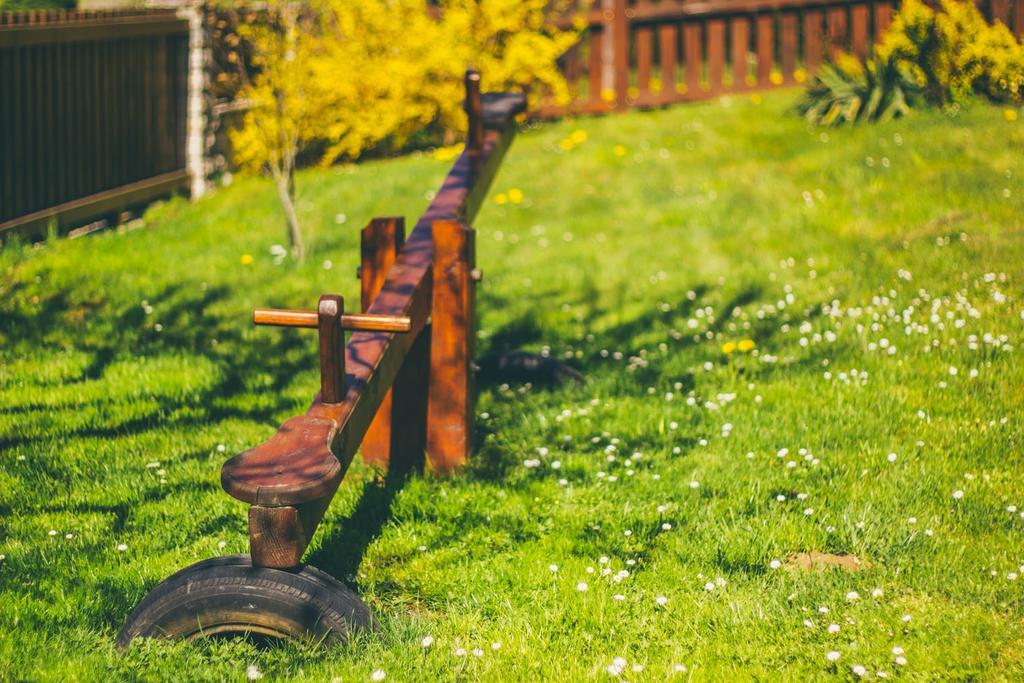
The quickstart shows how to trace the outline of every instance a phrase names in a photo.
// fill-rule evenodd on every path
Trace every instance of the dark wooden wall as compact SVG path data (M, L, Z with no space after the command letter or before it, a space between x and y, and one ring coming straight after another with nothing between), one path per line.
M64 11L0 13L0 234L12 229L37 233L54 219L65 226L107 216L187 185L185 149L189 25L169 11L140 11L88 12Z

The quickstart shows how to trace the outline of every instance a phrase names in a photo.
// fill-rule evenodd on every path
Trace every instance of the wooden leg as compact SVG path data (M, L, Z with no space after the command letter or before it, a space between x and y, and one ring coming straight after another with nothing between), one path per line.
M430 381L431 347L432 327L428 325L419 334L410 349L394 383L392 392L389 473L401 474L422 467L426 448L428 416L428 389Z
M298 566L305 550L325 512L334 494L325 498L296 506L269 507L254 505L249 508L249 524L250 554L253 566L288 569Z
M474 385L472 371L475 341L474 231L458 221L433 222L434 263L433 268L433 293L430 376L427 431L427 457L432 467L439 472L449 473L465 462L471 450L474 415Z
M373 218L361 234L361 265L360 269L362 310L366 312L383 285L388 272L404 242L405 233L404 219L400 217ZM362 454L365 461L372 466L383 468L388 466L392 450L392 424L401 425L400 420L396 422L393 407L393 390L389 390L362 442ZM407 357L405 365L412 361ZM398 387L400 379L393 386Z

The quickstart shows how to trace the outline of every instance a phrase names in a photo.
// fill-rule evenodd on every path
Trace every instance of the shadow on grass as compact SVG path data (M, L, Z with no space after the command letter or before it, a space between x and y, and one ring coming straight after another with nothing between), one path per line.
M79 411L90 406L112 406L142 398L150 404L146 414L115 423L49 426L55 436L64 439L73 437L106 439L128 436L167 426L188 429L229 419L256 421L277 426L277 417L295 403L284 395L297 375L316 367L314 340L300 333L267 334L245 339L243 332L247 321L226 320L209 312L230 295L227 287L189 288L177 284L153 295L153 301L160 301L159 315L150 317L140 304L126 305L110 315L101 315L99 303L85 309L81 303L72 305L63 291L44 299L31 312L6 310L0 318L0 336L18 340L19 346L36 349L53 348L55 354L70 344L92 356L82 373L65 385L100 380L114 362L178 352L200 355L213 361L220 371L219 380L205 389L186 406L180 396L147 395L147 386L125 387L124 398L108 395L61 405L25 403L3 406L0 413L24 416L18 424L30 424L33 414L48 419L52 413L64 410ZM17 448L45 439L27 428L20 433L0 433L0 448ZM259 375L258 400L241 407L223 399L257 392L251 387L253 375ZM159 320L160 330L154 328L154 320Z
M329 534L324 537L318 548L309 555L305 564L311 564L355 588L357 584L355 577L367 549L381 534L385 526L393 517L393 506L396 496L414 473L422 471L423 459L403 458L393 463L385 476L366 483L355 509L345 518L336 522Z
M297 332L244 337L245 320L225 319L210 312L230 294L226 287L199 288L176 285L154 295L163 329L158 332L140 304L125 305L111 316L101 317L102 303L72 304L63 292L53 294L29 313L20 311L0 321L0 335L37 348L57 347L59 331L68 329L69 315L83 324L71 327L75 334L64 340L93 355L77 382L101 379L113 363L119 360L177 352L200 354L212 360L221 372L219 380L189 399L192 410L183 412L181 396L145 397L155 404L149 413L117 423L91 424L60 430L59 438L114 438L166 427L185 430L229 419L241 419L277 425L280 413L294 404L284 396L297 374L315 367L316 359L312 338ZM353 586L366 551L394 517L395 500L408 479L422 468L422 462L408 461L391 468L385 478L366 483L356 507L346 518L337 521L308 558L308 562ZM613 349L628 355L640 353L637 340L660 334L671 343L672 353L681 353L702 343L687 334L671 340L672 329L685 329L685 321L709 292L707 284L693 288L698 296L684 299L667 313L652 312L595 332L582 357L571 362L585 376L624 375L623 365L612 366L596 349ZM480 450L466 471L467 477L494 485L517 488L533 485L530 481L510 481L516 461L490 437L488 425L480 420L476 426ZM490 351L508 351L543 343L554 346L576 344L579 340L544 337L549 333L532 313L526 310L500 327L488 340ZM731 311L757 300L762 292L749 286L716 308L719 313L709 330L722 332L731 318ZM667 379L658 367L637 368L625 384L641 394L647 386ZM591 319L607 315L595 288L586 288L577 303ZM119 501L93 510L114 514L118 530L130 520L134 505ZM651 527L645 535L638 534L632 556L643 555L655 543L660 530ZM762 344L779 332L778 321L768 321L747 332ZM36 435L0 434L0 448L16 447L40 439ZM54 410L52 406L25 404L5 407L2 411L27 415ZM578 542L580 551L590 552L598 541L582 530ZM211 533L231 520L221 517L203 524L200 533ZM54 462L42 475L58 481L67 476ZM695 386L694 377L686 373L670 380L682 383L684 393ZM257 402L240 407L223 399L256 395ZM165 496L167 491L143 491L139 502ZM585 387L553 387L552 391L583 394ZM106 396L93 399L93 403L117 404L119 398ZM250 380L257 371L263 380L257 389ZM491 523L483 518L462 521L471 525ZM88 512L89 506L69 506L58 507ZM107 596L123 595L115 585ZM499 299L487 304L501 306Z

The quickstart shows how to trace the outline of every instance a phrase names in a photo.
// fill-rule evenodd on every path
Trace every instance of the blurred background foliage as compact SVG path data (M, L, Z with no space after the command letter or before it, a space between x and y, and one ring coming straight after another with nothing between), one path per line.
M244 104L244 114L230 132L233 161L245 172L268 174L274 179L287 220L290 249L300 261L303 256L302 238L295 207L294 170L304 162L326 165L359 159L366 152L386 153L403 150L412 138L450 145L465 132L464 77L468 66L481 71L483 91L539 91L561 103L569 102L569 90L556 62L578 39L577 31L560 29L546 19L559 8L549 0L445 0L433 5L420 0L321 0L308 4L270 0L259 15L243 14L234 32L221 34L220 40L239 46L224 60L233 68L224 85L237 85L236 99Z
M989 24L971 0L942 0L934 7L917 0L904 0L890 27L870 57L864 61L843 52L822 67L809 83L798 110L810 121L825 125L884 120L904 115L914 106L927 105L941 107L966 105L977 96L997 103L1019 104L1024 94L1024 48L1005 25L997 20Z

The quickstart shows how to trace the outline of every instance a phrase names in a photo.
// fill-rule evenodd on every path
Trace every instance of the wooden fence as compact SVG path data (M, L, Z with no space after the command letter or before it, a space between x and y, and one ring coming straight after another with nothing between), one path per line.
M70 225L108 216L187 186L185 147L188 58L188 22L177 18L173 11L139 10L102 12L65 11L0 13L0 235L10 230L39 234L51 220Z
M896 0L649 0L598 0L587 11L558 20L565 28L582 19L585 28L582 40L560 60L574 99L566 106L541 106L540 115L556 116L568 113L594 113L638 107L651 107L739 92L797 84L804 81L833 51L842 50L864 57L886 29L898 4ZM983 0L979 5L989 19L1000 19L1019 36L1024 35L1024 0Z

